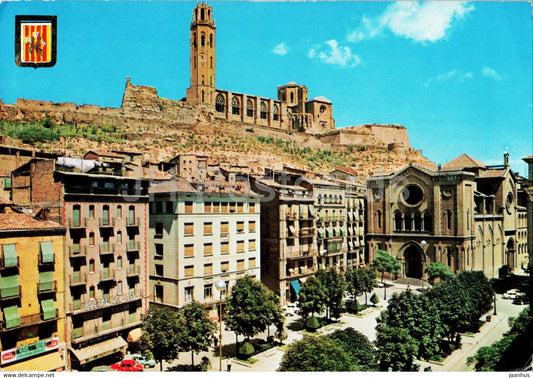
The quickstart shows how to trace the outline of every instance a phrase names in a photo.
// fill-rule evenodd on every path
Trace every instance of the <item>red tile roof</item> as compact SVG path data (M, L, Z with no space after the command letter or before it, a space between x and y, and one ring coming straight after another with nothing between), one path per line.
M486 165L471 157L466 154L463 154L445 164L441 168L442 171L446 171L461 170L465 168L480 168L485 169Z
M502 168L504 169L490 169L482 173L479 177L482 178L491 178L504 177L506 174L508 170L507 168Z
M41 221L34 219L31 215L18 213L0 213L0 231L28 230L57 230L64 229L63 226L55 222L49 221Z

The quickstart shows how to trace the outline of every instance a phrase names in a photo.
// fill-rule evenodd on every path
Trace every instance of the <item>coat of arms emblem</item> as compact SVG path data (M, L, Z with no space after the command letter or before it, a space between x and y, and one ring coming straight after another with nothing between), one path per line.
M17 65L21 67L50 67L55 65L56 61L56 36L57 16L16 16L15 29L15 60Z

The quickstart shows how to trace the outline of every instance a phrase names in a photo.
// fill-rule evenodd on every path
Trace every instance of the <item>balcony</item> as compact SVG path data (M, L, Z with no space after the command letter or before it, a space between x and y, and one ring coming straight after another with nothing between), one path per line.
M73 244L73 245L69 247L69 257L71 258L75 258L79 257L84 258L87 256L87 246L78 244Z
M127 244L126 247L127 252L132 252L141 250L140 249L140 243L137 241L130 239Z
M139 276L141 270L139 265L137 264L129 264L127 270L127 275L128 277Z
M55 313L55 317L50 319L44 320L44 314L40 313L24 316L20 316L20 325L16 326L17 327L6 328L6 322L0 322L2 331L9 331L25 327L32 326L47 322L53 321L57 321L58 317L58 311L56 308Z
M17 286L10 287L4 288L0 288L0 299L7 299L16 298L21 296L21 286L19 285Z
M40 294L44 293L57 291L57 281L53 280L55 281L49 282L41 282L37 283L37 292Z
M315 271L314 267L297 267L293 268L288 268L288 272L287 277L293 278L315 273Z
M69 275L69 282L70 286L85 285L86 283L86 279L87 275L85 272L75 271L73 273Z
M84 327L72 328L72 339L82 339L89 338L95 336L103 335L111 333L125 329L133 324L138 323L143 320L143 316L138 316L137 313L131 313L133 314L123 315L119 317L115 316L108 320L99 322L99 324ZM75 342L81 342L85 340L75 340Z
M110 227L111 228L115 226L116 220L115 218L99 218L99 227L102 228Z
M128 216L127 219L126 226L129 227L138 227L140 224L140 218L138 217L134 217Z
M311 257L316 255L317 250L313 248L311 249L302 249L294 251L293 250L289 251L286 252L285 257L291 259L306 258Z
M100 280L101 282L106 281L115 280L115 271L110 269L109 267L105 268L100 272Z
M4 257L0 258L0 270L12 268L19 268L19 258L17 255L16 260L16 264L14 261L12 262L8 260L8 261L6 264L6 260ZM7 264L7 266L5 265Z
M99 254L102 255L113 254L115 250L115 245L110 243L111 242L103 242L99 247Z
M81 229L86 228L87 220L88 219L82 218L66 218L65 225L67 228L72 229L77 229L77 228Z
M300 227L299 236L302 237L313 237L315 232L315 228L313 227L302 227L301 229Z

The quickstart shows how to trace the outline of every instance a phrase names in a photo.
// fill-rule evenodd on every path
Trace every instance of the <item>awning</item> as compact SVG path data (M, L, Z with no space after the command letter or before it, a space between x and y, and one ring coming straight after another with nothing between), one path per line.
M313 206L314 205L308 205L308 209L310 214L313 216L315 216L315 212Z
M2 366L2 370L9 371L60 371L64 370L65 365L62 359L58 353L56 352L44 355L22 362L7 366L7 367Z
M75 356L78 360L80 364L84 364L114 353L122 351L126 351L125 350L128 344L121 336L115 338L98 343L84 348L78 349L70 349Z
M52 247L52 242L47 241L49 242L40 242L42 261L44 263L50 263L54 262L54 255Z
M41 305L43 313L43 320L47 320L52 319L56 317L56 310L53 299L49 299L41 301Z
M300 290L300 286L298 280L294 280L290 281L291 286L297 295L298 295Z
M53 288L53 272L51 271L48 271L44 272L39 272L39 279L40 287L41 291L45 291L52 290Z
M127 338L127 342L131 342L134 343L139 341L142 335L142 329L140 328L135 328L129 332Z
M10 244L6 245L3 245L3 249L4 265L6 267L13 267L17 266L17 257L16 248L15 244Z
M324 232L322 230L318 230L317 232L319 237L322 238L324 237Z
M19 326L20 324L20 318L18 310L18 306L14 305L14 306L5 307L3 310L4 314L4 318L6 323L6 327L7 329Z
M0 280L0 287L1 297L3 298L15 296L19 294L19 286L18 275L12 275L14 276L1 277Z
M296 233L296 229L293 225L289 225L289 229L292 234L295 234Z

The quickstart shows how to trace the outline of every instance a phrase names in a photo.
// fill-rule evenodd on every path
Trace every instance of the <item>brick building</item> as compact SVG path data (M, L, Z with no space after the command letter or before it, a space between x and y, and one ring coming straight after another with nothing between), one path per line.
M42 371L62 371L66 365L66 346L67 337L65 331L66 319L64 269L65 259L63 245L65 228L58 223L37 219L29 215L11 211L10 207L0 206L0 306L2 314L0 325L0 351L1 355L0 370L11 371L37 370Z
M104 167L95 165L90 173L81 172L76 168L48 160L35 159L12 172L13 184L12 194L17 203L35 211L42 208L50 208L52 216L67 228L65 243L65 274L68 284L66 291L67 315L67 332L69 348L69 365L79 369L87 369L108 355L124 351L127 345L125 339L129 331L139 326L147 310L146 251L146 232L148 213L148 180L117 175L125 170L114 170L115 176L99 170Z
M509 169L507 156L502 166L488 166L466 155L462 155L443 166L440 171L433 171L417 166L408 166L396 173L384 176L371 176L367 181L368 190L367 241L371 259L379 248L395 255L402 265L401 277L425 278L424 269L430 261L439 261L447 265L452 272L469 269L483 271L487 277L497 277L501 268L506 266L513 270L518 268L516 251L518 217L516 177Z

